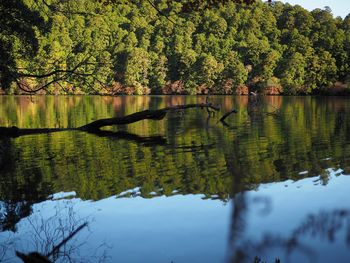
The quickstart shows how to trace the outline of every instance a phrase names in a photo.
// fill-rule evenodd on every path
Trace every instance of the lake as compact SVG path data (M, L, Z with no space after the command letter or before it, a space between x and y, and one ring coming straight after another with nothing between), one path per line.
M36 251L46 255L64 239L81 226L81 230L49 258L60 262L220 262L273 262L278 259L282 262L348 262L350 255L350 160L350 98L338 97L262 97L210 96L210 101L222 109L210 117L205 109L187 109L183 111L169 112L163 120L145 120L127 125L106 128L107 132L96 135L80 131L70 131L22 136L15 138L0 136L0 262L21 262L15 255L16 250L26 253ZM0 127L55 128L77 127L98 119L125 115L148 109L158 109L170 106L205 102L206 96L124 96L114 97L92 96L0 96ZM233 108L239 111L227 117L224 124L218 120Z

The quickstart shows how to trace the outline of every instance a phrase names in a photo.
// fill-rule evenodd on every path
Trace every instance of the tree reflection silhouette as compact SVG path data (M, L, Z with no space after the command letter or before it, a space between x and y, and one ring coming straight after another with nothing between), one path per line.
M104 243L98 244L94 247L94 251L83 248L93 233L90 228L88 232L83 230L93 218L79 218L74 208L74 203L69 200L57 200L52 213L40 212L46 208L42 208L23 220L21 223L19 236L7 239L7 243L4 242L0 248L0 261L3 262L14 260L14 253L25 262L104 262L107 258L107 253L108 245Z
M233 207L231 222L229 245L230 253L230 262L234 263L239 262L269 262L261 259L261 254L271 258L275 258L275 262L294 262L292 258L293 253L298 253L304 255L308 262L318 262L319 257L323 255L318 255L313 246L305 242L305 238L314 238L331 243L339 241L339 236L345 232L344 242L350 250L350 210L344 209L325 210L317 213L311 213L305 216L290 233L285 236L279 235L273 225L263 234L260 240L245 235L248 225L248 209L256 209L255 205L257 200L249 200L245 192L236 194L232 201ZM271 207L269 198L263 198L266 207ZM273 254L276 249L280 252L277 256ZM284 255L284 261L279 258Z

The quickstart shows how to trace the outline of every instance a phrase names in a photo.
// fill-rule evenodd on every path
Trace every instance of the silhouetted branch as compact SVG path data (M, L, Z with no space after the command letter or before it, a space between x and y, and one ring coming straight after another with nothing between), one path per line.
M147 119L155 120L159 120L163 119L166 115L168 111L184 110L190 108L210 108L218 111L220 109L211 103L203 103L199 104L194 104L180 105L168 107L162 109L154 110L147 110L139 112L134 113L123 117L119 117L103 119L98 120L83 126L76 129L86 131L93 131L98 130L104 126L119 125L123 125L128 124Z
M76 128L42 128L28 129L24 128L24 129L16 127L17 126L13 126L11 127L0 127L0 135L6 136L9 137L17 137L26 135L37 134L48 133L65 131L70 130L76 130Z
M73 208L74 202L71 206L66 202L62 203L63 207L58 202L55 207L56 209L49 217L37 215L37 213L28 218L28 222L32 228L30 231L23 236L21 241L32 245L32 252L26 253L19 252L15 250L17 256L22 259L24 263L35 263L68 262L101 262L106 256L106 249L103 253L102 249L109 247L105 243L101 243L98 247L87 256L82 259L79 251L86 245L86 241L83 240L87 238L86 233L81 233L82 237L76 238L77 234L81 232L88 224L88 218L82 219L76 218L76 214ZM14 259L9 257L12 251L9 251L7 258ZM14 247L18 246L14 243L13 242Z
M59 249L72 238L80 231L85 227L87 226L87 222L85 222L76 229L65 238L57 245L53 248L51 252L46 255L48 258L56 253L58 253Z
M91 133L100 137L107 137L111 138L122 139L139 143L145 146L160 145L165 145L167 141L165 140L167 139L161 136L151 136L145 137L134 134L124 131L117 131L117 132L101 130L98 130Z
M223 123L225 126L225 121L224 120L233 113L235 113L239 112L235 109L234 109L230 111L225 114L221 117L219 121Z
M38 134L55 132L76 130L80 131L84 131L92 133L96 133L97 135L102 134L100 129L105 126L120 125L130 124L136 122L147 119L156 120L162 120L166 115L168 111L174 111L187 109L192 108L210 108L217 111L219 110L219 107L215 106L211 103L200 103L198 104L194 104L180 105L168 107L162 109L154 110L147 110L138 112L122 117L118 117L102 119L97 120L85 125L80 127L70 128L45 128L25 129L19 128L15 126L9 127L0 127L0 136L15 137L24 136L22 135ZM105 137L109 133L104 133Z

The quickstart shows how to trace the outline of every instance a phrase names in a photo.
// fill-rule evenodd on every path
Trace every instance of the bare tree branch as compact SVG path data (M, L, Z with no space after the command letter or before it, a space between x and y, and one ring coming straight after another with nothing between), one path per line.
M198 104L192 104L180 105L168 107L162 109L154 110L146 110L138 112L122 117L116 117L112 118L100 119L82 126L74 128L46 128L26 129L22 129L15 126L11 127L0 127L0 135L3 135L11 137L17 137L25 135L34 134L38 134L55 132L72 130L76 130L90 132L99 132L102 127L116 125L123 125L132 123L147 119L155 120L159 120L163 119L166 115L168 111L172 111L183 110L191 108L196 108L200 109L205 108L209 108L219 112L219 107L214 105L211 103L200 103Z

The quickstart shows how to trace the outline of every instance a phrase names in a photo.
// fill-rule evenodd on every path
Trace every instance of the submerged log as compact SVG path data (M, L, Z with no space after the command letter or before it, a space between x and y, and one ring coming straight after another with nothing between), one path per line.
M98 130L103 127L107 126L118 125L123 125L128 124L147 119L156 120L160 120L164 118L167 112L164 110L146 110L144 111L138 112L122 117L116 117L112 118L100 119L85 125L78 128L78 130L87 131L91 131Z
M168 111L174 111L187 109L192 108L209 108L219 112L219 107L215 106L211 103L200 103L198 104L194 104L180 105L168 107L162 109L154 110L146 110L138 112L122 117L118 117L102 119L97 120L87 124L80 127L72 128L45 128L25 129L19 128L15 126L9 127L0 127L0 136L15 137L24 136L22 135L38 134L55 132L76 130L80 131L84 131L92 133L98 133L102 127L109 126L118 125L122 125L134 123L139 121L147 119L154 120L162 120L166 115Z
M217 111L219 110L219 107L214 106L212 103L204 103L200 104L194 104L180 105L168 107L162 109L154 110L147 110L138 112L122 117L109 118L105 119L100 119L86 125L77 128L78 130L87 131L91 131L98 130L103 127L106 126L119 125L123 125L132 123L146 119L156 120L160 120L164 118L168 111L181 110L192 108L210 108Z
M10 127L0 127L0 135L11 137L17 137L25 135L36 134L46 133L57 132L72 130L77 130L77 128L36 128L32 129L22 128L24 129L14 126Z
M239 112L235 109L234 109L230 111L225 114L221 117L219 121L223 123L224 123L226 118L232 114L235 113Z

